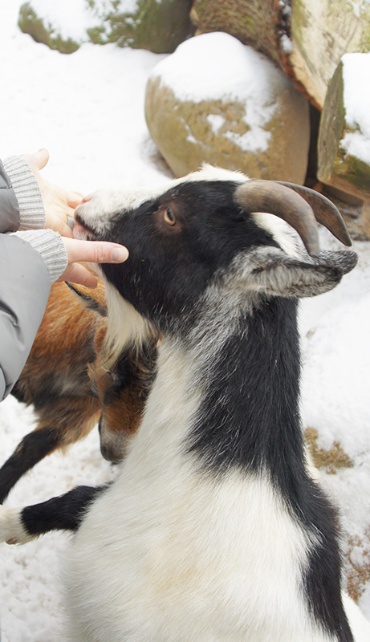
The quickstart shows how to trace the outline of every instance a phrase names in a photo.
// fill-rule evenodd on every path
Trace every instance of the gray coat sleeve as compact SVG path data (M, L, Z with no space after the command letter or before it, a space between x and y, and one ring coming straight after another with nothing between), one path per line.
M2 162L0 160L0 233L7 232L15 232L20 227L20 216L18 202L13 189L5 172Z
M20 375L26 361L44 313L50 291L50 282L48 270L40 254L28 243L16 236L0 232L0 400L7 396ZM14 231L19 223L19 214L16 198L1 164L0 167L0 231Z

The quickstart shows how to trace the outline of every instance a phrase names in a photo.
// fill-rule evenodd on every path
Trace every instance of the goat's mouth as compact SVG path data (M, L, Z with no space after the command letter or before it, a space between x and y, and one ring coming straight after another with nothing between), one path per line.
M73 238L80 240L87 240L91 241L98 240L97 234L89 227L83 222L81 220L77 215L75 221L73 228Z

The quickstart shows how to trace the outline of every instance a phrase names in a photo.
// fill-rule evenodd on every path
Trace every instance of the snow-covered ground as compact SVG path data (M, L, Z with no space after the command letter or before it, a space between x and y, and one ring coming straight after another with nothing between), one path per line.
M0 7L0 71L1 85L0 108L1 137L0 156L31 152L44 145L50 150L51 160L43 175L50 180L84 193L103 187L130 186L165 182L170 175L157 155L146 128L143 111L145 83L150 71L163 57L143 51L86 45L70 56L62 55L34 42L29 36L21 34L16 25L20 0L2 0ZM304 366L302 404L304 425L318 430L320 448L330 450L337 440L354 465L321 472L322 483L340 507L344 530L344 550L350 550L346 571L353 584L361 588L360 606L370 619L370 407L369 380L370 352L369 322L370 315L370 245L355 243L360 258L359 265L333 292L302 303L301 322ZM68 535L54 533L22 547L0 546L1 612L2 642L64 642L59 574L64 551L68 546ZM72 447L67 454L56 454L45 460L21 480L10 496L7 504L16 506L35 502L63 492L80 483L98 484L115 473L99 454L97 430L85 440ZM9 456L22 436L34 426L33 411L9 397L0 407L0 464ZM335 243L322 231L323 246Z

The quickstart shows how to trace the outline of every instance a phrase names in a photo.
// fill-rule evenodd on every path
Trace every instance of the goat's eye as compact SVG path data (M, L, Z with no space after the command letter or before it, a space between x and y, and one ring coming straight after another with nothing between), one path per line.
M164 216L164 221L168 224L172 226L175 225L176 221L176 218L172 211L168 206L164 211L163 218Z

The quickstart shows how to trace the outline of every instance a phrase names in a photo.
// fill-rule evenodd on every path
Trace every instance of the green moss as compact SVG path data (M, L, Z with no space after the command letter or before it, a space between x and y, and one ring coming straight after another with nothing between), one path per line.
M102 20L105 24L100 27L88 30L88 34L92 42L101 44L115 42L122 47L128 46L134 48L140 48L149 50L155 53L172 53L181 42L194 32L189 16L191 0L163 0L159 3L155 0L138 0L136 12L130 13L118 12L122 6L118 0L112 3L114 11L109 12ZM95 7L94 0L87 0L90 7L93 11Z
M336 174L340 177L342 177L359 191L365 194L370 194L370 165L358 158L351 155L347 154L342 150L341 151L336 160L334 166Z
M45 24L41 18L37 16L33 8L27 3L21 6L19 14L18 23L19 28L25 33L29 34L37 42L45 44L51 48L67 54L72 53L79 48L79 44L71 39L63 39L60 34L56 33L51 25Z
M93 28L87 29L87 34L89 39L93 44L97 44L101 45L106 44L110 41L108 36L107 35L105 26L103 26L97 27L99 26Z
M178 45L190 35L193 31L189 16L190 6L189 0L163 0L159 3L152 0L139 0L137 10L134 14L111 14L108 18L111 32L108 40L116 42L120 46L126 46L147 49L155 53L172 53Z

